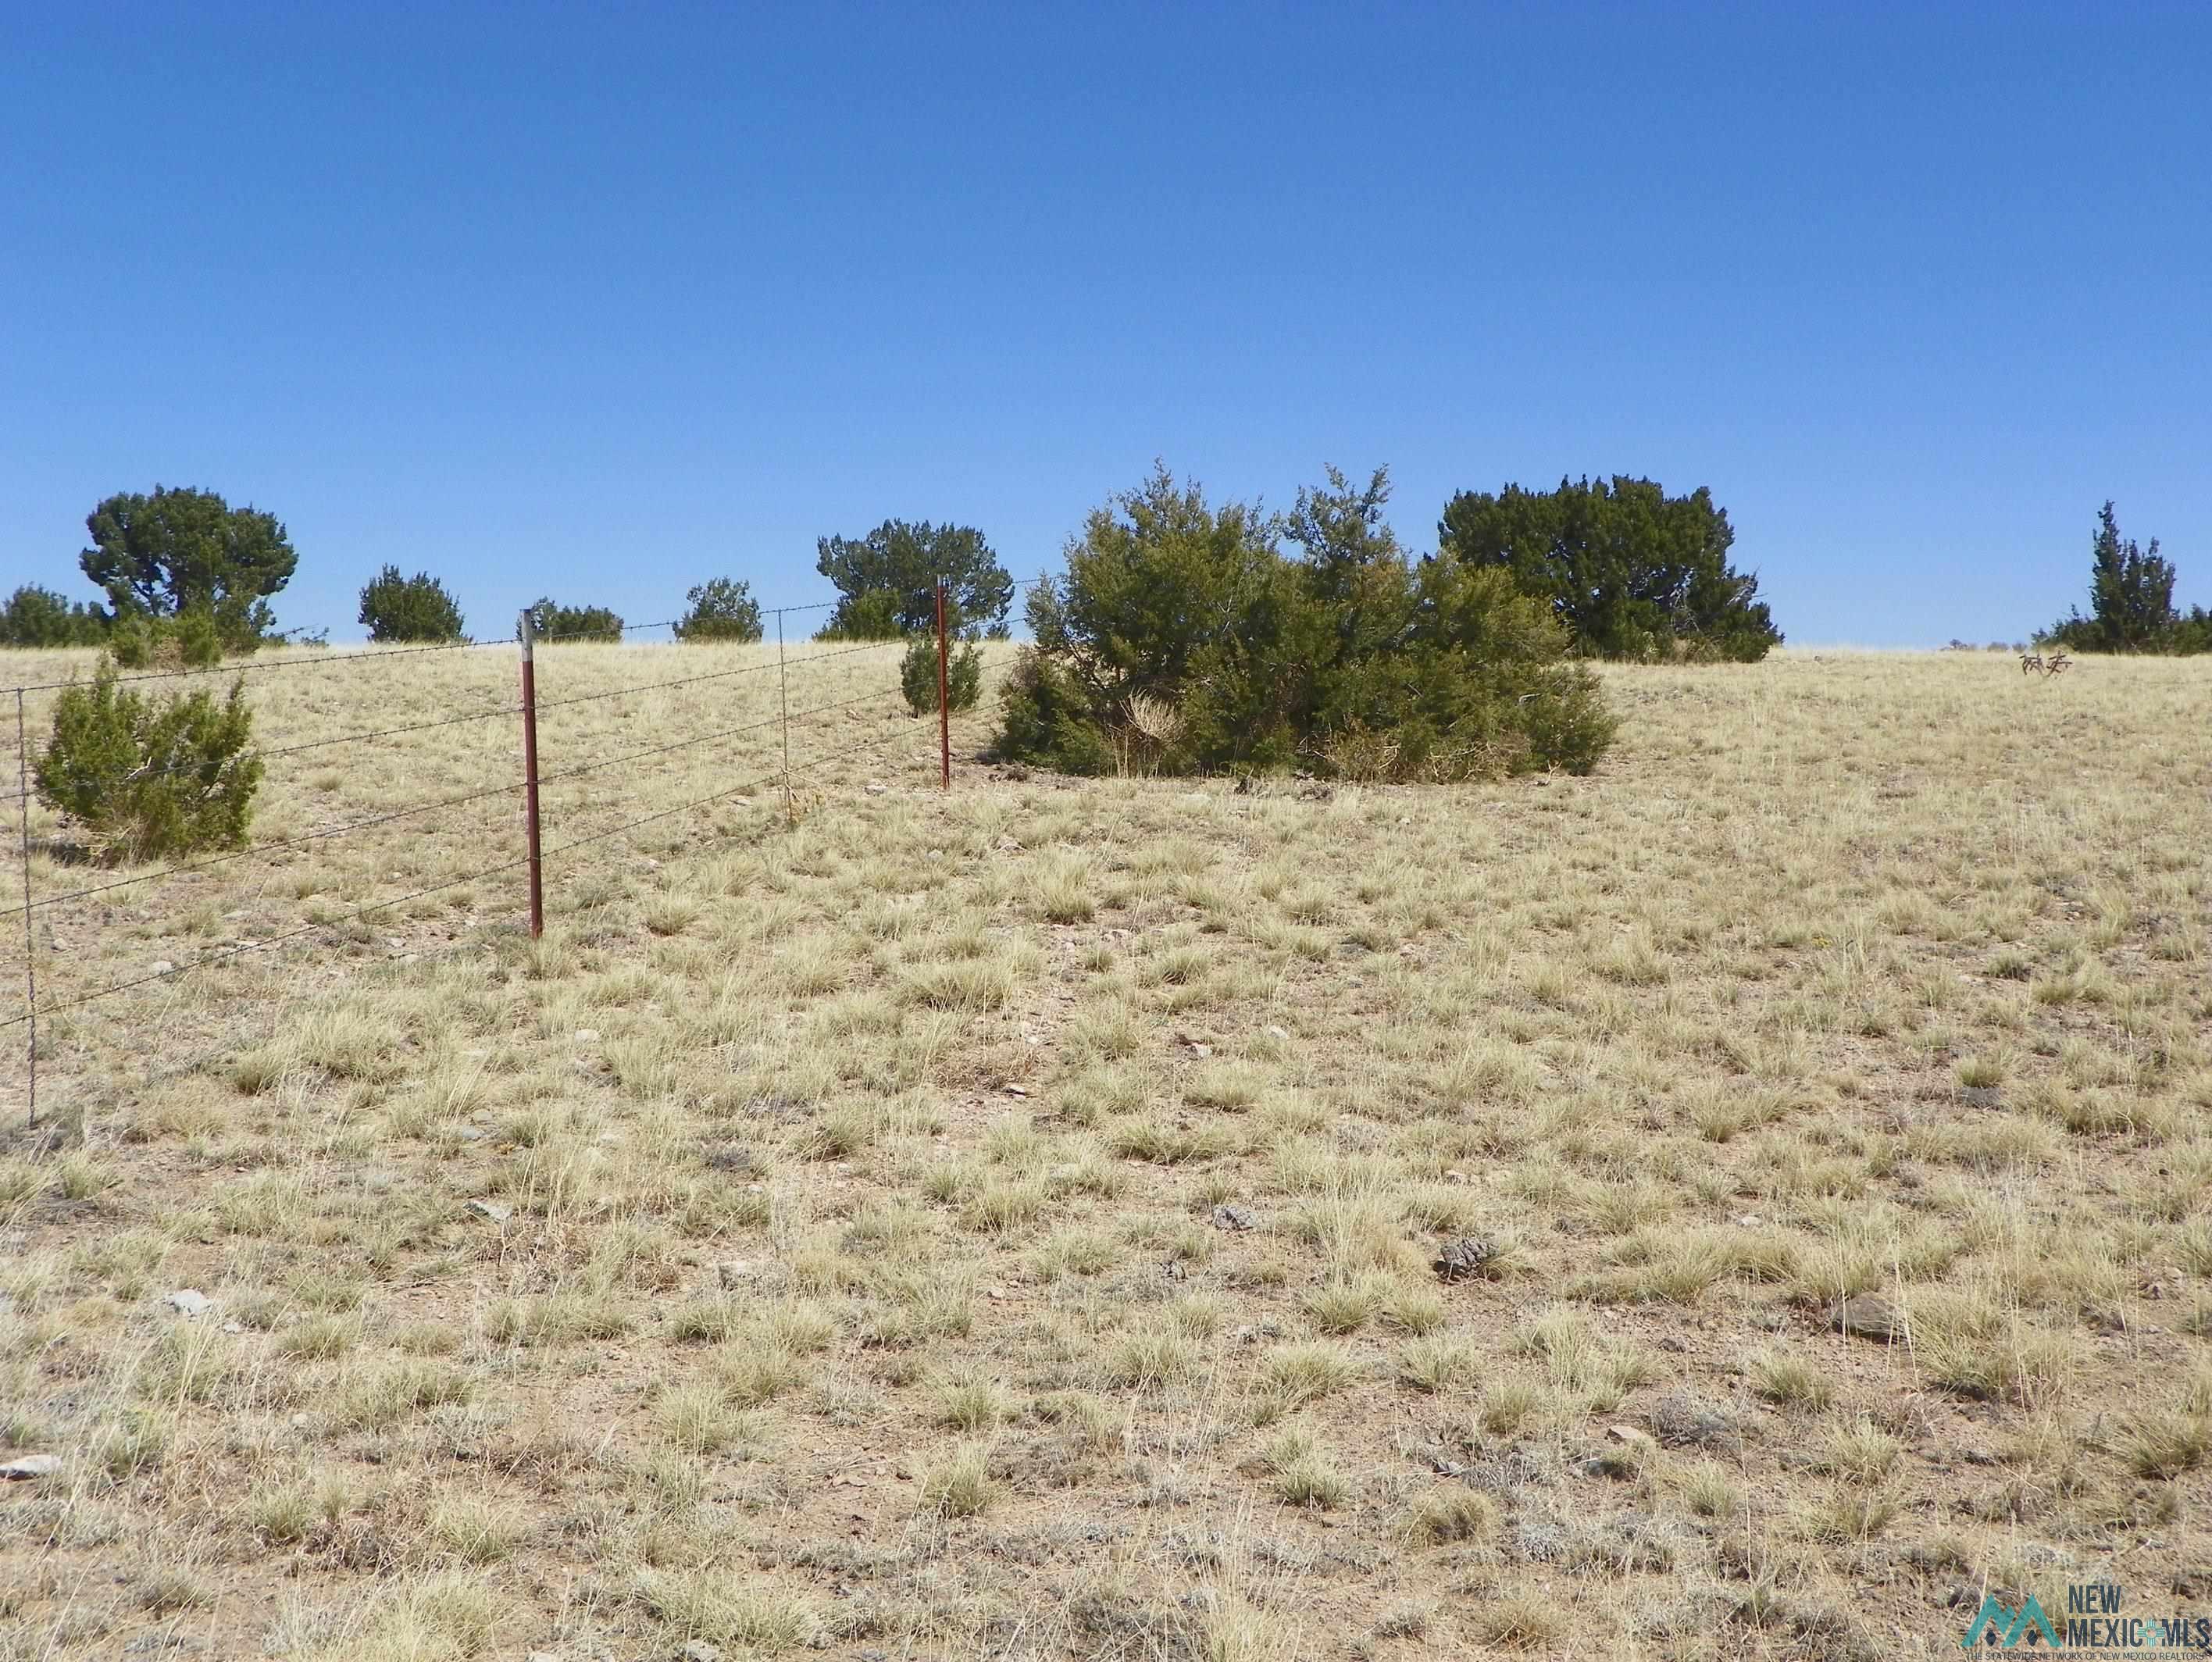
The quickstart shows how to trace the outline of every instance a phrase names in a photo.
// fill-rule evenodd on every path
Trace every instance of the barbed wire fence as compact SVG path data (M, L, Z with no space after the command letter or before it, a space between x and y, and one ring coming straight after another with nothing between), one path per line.
M853 695L793 705L794 682L825 664L909 650L910 637L834 645L811 635L815 652L793 652L789 622L830 611L835 603L763 610L776 638L773 659L583 692L562 692L556 670L546 698L539 697L538 647L619 640L677 627L678 620L604 629L543 633L522 613L514 640L337 652L116 676L118 685L314 669L373 669L438 653L518 652L520 697L428 719L395 723L254 750L264 763L320 752L337 753L474 723L516 720L522 753L520 774L485 787L428 797L291 835L258 840L235 849L45 893L34 891L30 809L36 788L27 698L86 684L74 678L15 687L17 754L15 801L22 900L0 910L0 928L20 914L25 950L21 1014L0 1020L0 1034L19 1031L24 1049L27 1128L40 1125L39 1047L42 1022L155 983L172 981L253 955L358 927L368 918L495 879L524 874L524 890L514 899L535 938L545 925L544 876L547 862L720 804L775 791L787 822L797 818L797 784L807 774L914 737L912 712L896 664L887 682ZM42 1002L35 927L38 916L117 890L191 878L212 868L253 861L498 798L521 799L521 848L456 876L260 937L242 941ZM547 712L772 673L776 676L775 714L550 769L540 767L538 718ZM780 765L673 805L546 844L544 787L754 737L767 737L774 729ZM805 738L813 722L890 700L896 723L855 743L793 759L793 727ZM951 638L942 584L935 595L938 755L940 789L951 788ZM199 767L195 761L140 773L141 780ZM987 683L1012 670L1011 658L982 671Z

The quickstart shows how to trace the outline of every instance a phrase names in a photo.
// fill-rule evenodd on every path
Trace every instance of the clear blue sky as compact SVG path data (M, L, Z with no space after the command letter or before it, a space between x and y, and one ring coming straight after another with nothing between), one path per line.
M0 577L88 592L75 566L87 511L111 491L201 484L283 517L301 558L278 616L354 637L356 589L380 561L445 574L482 635L541 591L664 618L702 576L742 575L770 604L822 598L813 539L900 515L975 523L1022 576L1051 564L1086 509L1163 459L1217 493L1285 505L1327 464L1392 468L1395 527L1424 549L1453 489L1618 470L1715 490L1791 640L1907 645L2021 635L2083 597L2095 509L2114 496L2125 533L2163 537L2186 602L2212 600L2212 11L2201 6L1950 7L805 7L16 4L0 24Z

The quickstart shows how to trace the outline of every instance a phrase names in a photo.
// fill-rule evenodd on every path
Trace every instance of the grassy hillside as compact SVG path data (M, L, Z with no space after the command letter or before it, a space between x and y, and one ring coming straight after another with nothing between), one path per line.
M933 725L907 719L891 652L815 664L792 688L793 758L875 745L803 774L795 827L782 819L773 726L547 785L549 846L727 790L739 794L554 859L544 940L523 932L520 872L457 882L520 852L513 792L337 836L318 834L515 776L511 719L275 758L255 834L295 846L38 913L42 1003L299 930L295 938L62 1014L41 1044L52 1137L21 1131L20 1027L0 1075L0 1459L58 1455L58 1471L0 1487L0 1659L106 1656L154 1634L302 1659L744 1656L1282 1659L1488 1654L1863 1657L1953 1653L1979 1598L2117 1580L2132 1611L2202 1610L2212 1592L2212 1170L2211 664L2092 660L2049 682L1996 656L1788 654L1743 669L1608 670L1624 739L1598 776L1447 790L1010 777L974 761L988 713L963 719L954 792L935 790ZM265 745L429 721L513 700L511 652L255 675ZM547 710L545 772L741 726L775 713L772 670ZM759 649L562 648L541 656L544 700L759 663ZM42 894L112 880L50 848L33 861Z

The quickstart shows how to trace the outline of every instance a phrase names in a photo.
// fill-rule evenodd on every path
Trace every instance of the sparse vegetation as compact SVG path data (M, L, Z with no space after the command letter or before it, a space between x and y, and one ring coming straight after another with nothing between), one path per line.
M2203 965L2212 774L2172 738L2206 703L2204 659L2105 658L2064 681L2065 724L2003 656L1775 653L1757 665L1601 664L1591 671L1638 726L1598 779L1496 787L1265 779L1026 779L974 763L992 715L956 717L954 791L901 703L890 652L824 664L818 698L863 701L793 737L799 756L886 734L882 749L824 769L794 825L775 800L720 805L549 865L547 934L526 938L513 876L487 877L349 923L353 908L465 877L514 849L512 798L40 910L41 1137L0 1124L0 1459L52 1454L61 1469L0 1492L0 1655L112 1656L186 1632L215 1653L354 1658L830 1653L1030 1656L1858 1655L1892 1639L1956 1649L1955 1587L2036 1587L2049 1550L2122 1562L2142 1601L2212 1559L2197 1495L2212 1461L2212 1050ZM254 740L277 749L512 699L511 652L256 676ZM357 754L273 761L255 799L255 837L289 838L482 786L482 743L463 726ZM699 761L672 754L599 790L548 788L549 839L585 834L698 796ZM674 737L773 713L772 672L654 693L650 719ZM641 648L544 655L547 700L659 679ZM563 707L564 755L640 749L629 700ZM33 801L32 878L42 894L88 886L62 816ZM87 990L298 929L298 938L66 1012ZM772 646L687 645L684 674L773 664ZM712 763L741 780L774 771L775 729ZM89 655L26 654L24 680L63 680ZM21 1101L21 1046L0 1045L0 1105Z

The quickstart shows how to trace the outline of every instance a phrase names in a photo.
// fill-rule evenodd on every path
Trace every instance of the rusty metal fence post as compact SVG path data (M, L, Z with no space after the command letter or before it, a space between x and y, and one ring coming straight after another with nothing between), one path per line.
M28 1036L27 1052L28 1073L28 1126L37 1128L37 1001L28 817L27 751L23 688L18 688L15 694L19 762L19 828L24 902L25 965Z
M778 608L775 614L777 622L780 716L783 765L782 791L787 822L795 826L797 821L795 800L792 789L788 717L787 680L784 639L784 609Z
M936 585L936 613L938 660L938 686L939 711L941 789L949 792L950 779L948 646L945 585L940 575Z
M526 818L531 931L533 938L542 937L544 925L538 765L538 761L532 619L527 608L519 615L517 633L520 644L526 795Z

